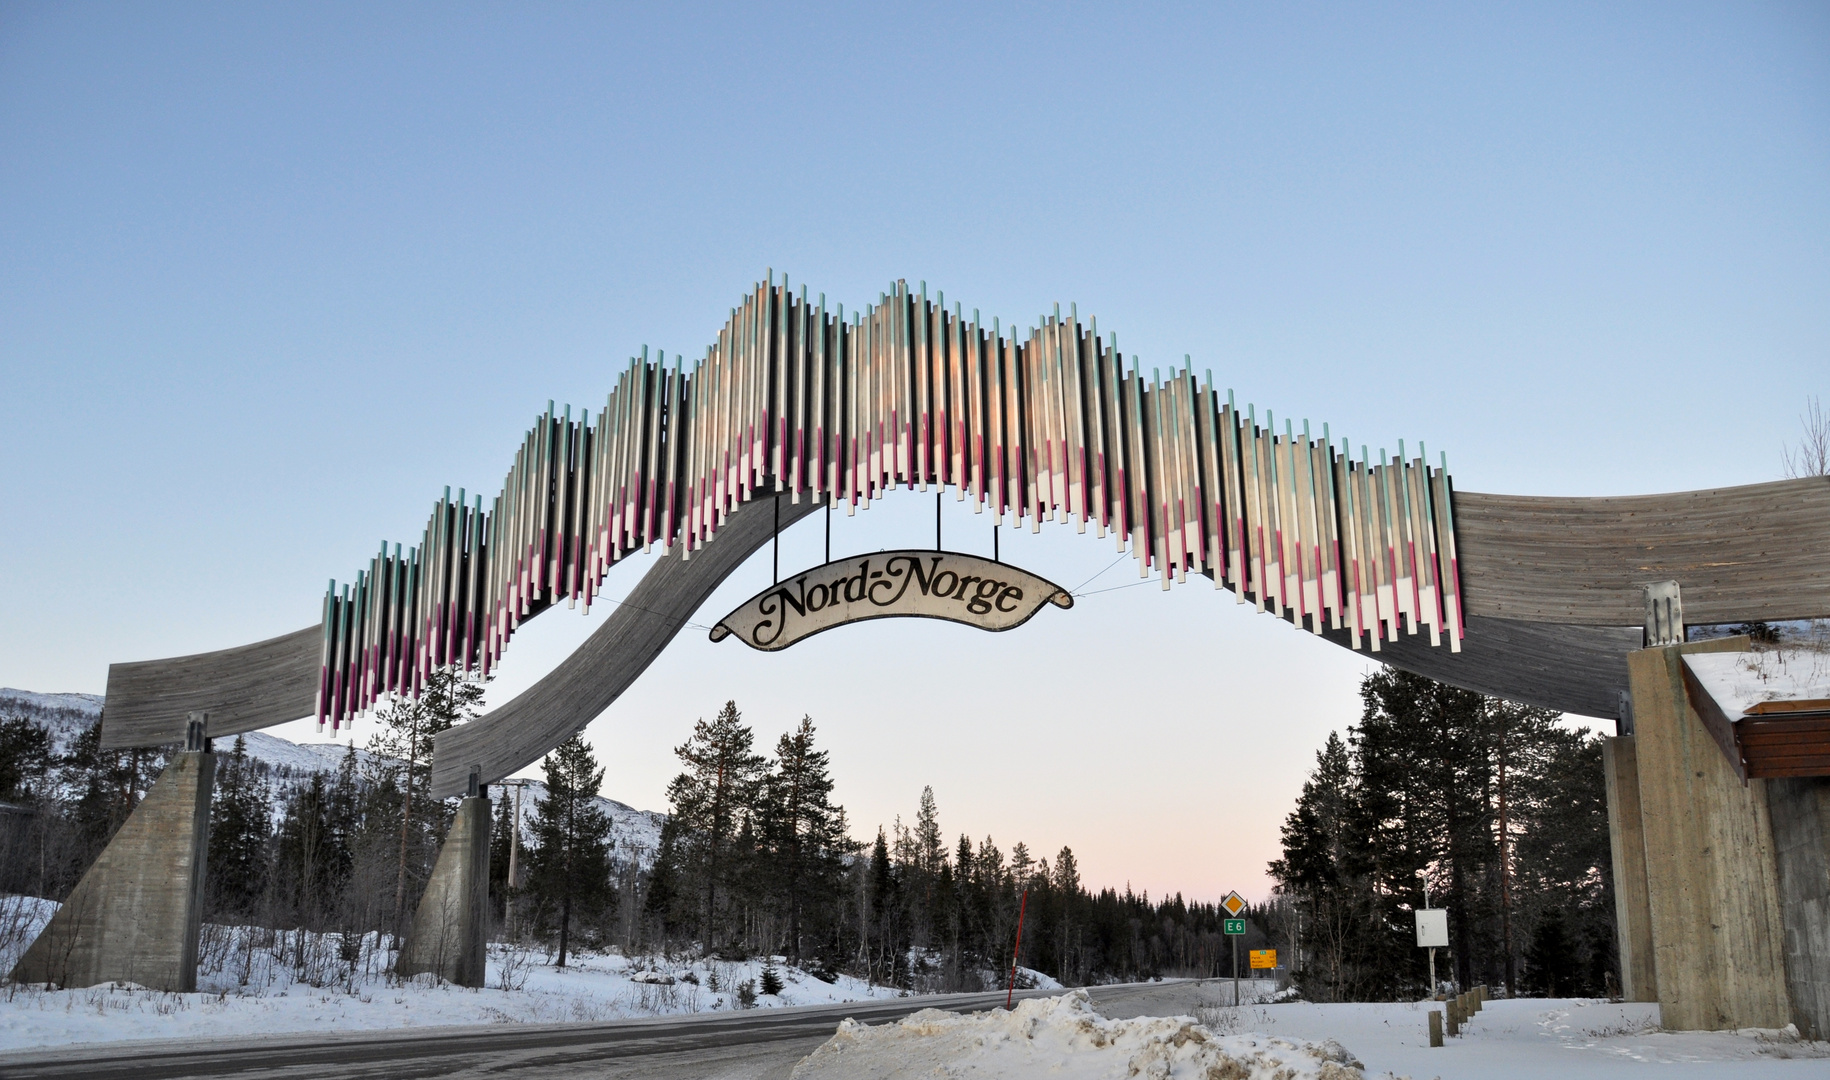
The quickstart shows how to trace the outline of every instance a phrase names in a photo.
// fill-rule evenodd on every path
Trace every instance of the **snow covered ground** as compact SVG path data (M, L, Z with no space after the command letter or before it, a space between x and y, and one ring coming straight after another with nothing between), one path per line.
M472 990L434 984L427 976L401 983L359 974L353 982L320 988L289 979L278 966L270 986L234 985L219 972L200 980L199 994L173 994L119 986L63 991L0 987L0 1051L112 1041L169 1038L243 1037L257 1033L335 1032L453 1025L578 1022L736 1009L738 984L760 979L761 961L657 965L676 979L671 985L643 981L644 961L597 954L570 957L567 969L554 968L543 954L518 954L492 946L487 989ZM785 984L781 995L758 995L755 1008L838 1002L897 996L897 991L842 977L830 985L799 971L777 966ZM521 983L518 990L501 989L505 968ZM713 970L719 972L719 991L707 988ZM699 978L697 985L678 978L689 971Z
M1314 1043L1256 1034L1217 1034L1188 1017L1142 1017L1110 1021L1097 1013L1082 990L1057 997L1025 1001L1010 1012L1000 1010L964 1015L927 1008L897 1023L868 1027L847 1019L834 1036L795 1068L793 1080L886 1080L893 1077L1052 1077L1061 1080L1091 1080L1139 1076L1168 1080L1355 1080L1361 1075L1351 1055L1335 1042Z
M1569 1080L1696 1077L1777 1078L1830 1077L1830 1044L1803 1042L1787 1032L1662 1032L1657 1029L1658 1007L1654 1004L1618 1003L1584 999L1519 999L1489 1001L1458 1038L1448 1038L1442 1048L1429 1048L1425 1003L1323 1005L1295 1003L1197 1010L1208 1028L1222 1034L1252 1032L1294 1040L1336 1039L1364 1063L1366 1075L1463 1080Z
M403 982L386 978L387 942L372 934L364 938L353 972L339 954L337 935L274 935L239 927L207 927L201 955L198 994L170 994L121 985L72 990L0 986L0 1051L121 1040L247 1036L252 1033L372 1030L447 1025L592 1021L736 1009L743 986L756 990L756 1009L897 997L901 992L841 975L831 984L775 961L784 988L778 996L759 993L764 961L691 961L592 953L572 955L561 970L546 953L492 944L485 989L471 990L436 984L428 976ZM0 899L0 914L26 900L30 926L0 953L0 967L8 968L56 906L26 898Z
M173 994L120 985L71 990L0 986L0 1051L122 1040L235 1037L258 1033L326 1032L495 1023L558 1023L727 1011L740 1008L746 985L759 1009L900 997L903 991L841 975L829 983L775 959L774 966L784 985L779 995L760 993L764 962L623 956L615 953L574 953L562 970L546 952L492 944L484 989L472 990L437 984L427 976L403 982L387 978L388 942L373 933L363 937L353 965L346 960L337 935L277 933L249 927L204 926L197 994ZM9 970L58 905L29 897L0 896L0 971ZM1023 969L1040 986L1058 986L1045 976Z
M1232 1009L1230 981L1144 985L1094 1004L1094 1013L1114 1020L1092 1022L1066 996L1021 1006L1016 1016L955 1017L931 1011L884 1028L844 1027L800 1068L798 1080L857 1080L896 1075L996 1078L1007 1077L1257 1077L1287 1067L1292 1077L1407 1077L1419 1080L1619 1080L1696 1077L1777 1078L1830 1077L1830 1044L1801 1042L1790 1031L1662 1032L1656 1028L1657 1005L1574 999L1492 1001L1441 1049L1428 1047L1426 1011L1442 1003L1352 1004L1263 1003ZM1139 1018L1135 1027L1112 1026L1120 1018ZM1191 1013L1194 1021L1152 1019ZM895 1062L909 1062L907 1072L894 1072Z

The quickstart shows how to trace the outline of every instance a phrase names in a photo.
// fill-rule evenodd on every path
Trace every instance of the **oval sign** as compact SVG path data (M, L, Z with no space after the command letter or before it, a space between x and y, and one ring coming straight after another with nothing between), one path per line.
M996 632L1020 626L1049 601L1064 609L1072 607L1073 597L1058 585L1007 564L955 552L904 550L873 553L824 564L770 587L741 605L714 626L709 636L715 642L733 635L756 650L778 651L820 632L849 623L889 617L918 617L948 620Z

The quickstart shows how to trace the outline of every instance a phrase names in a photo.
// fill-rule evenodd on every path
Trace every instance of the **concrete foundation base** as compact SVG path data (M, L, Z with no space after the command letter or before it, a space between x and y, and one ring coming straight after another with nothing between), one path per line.
M1782 1027L1793 1020L1786 982L1778 876L1765 780L1743 782L1690 704L1681 674L1681 653L1732 650L1737 646L1720 641L1646 649L1628 656L1635 731L1638 785L1655 974L1662 1026L1675 1031Z
M405 977L429 972L452 984L478 988L484 986L487 943L489 843L491 815L489 798L476 796L463 799L437 859L434 871L416 910L412 926L397 963L397 973Z
M215 758L209 751L178 754L13 969L11 980L75 988L113 981L130 982L161 991L195 991L210 804Z
M1655 970L1635 738L1630 735L1604 739L1603 752L1608 807L1622 998L1628 1001L1647 1002L1658 1001L1658 985Z
M1830 1039L1830 777L1771 779L1765 781L1774 839L1784 937L1786 983L1791 1000L1793 1021L1808 1039Z

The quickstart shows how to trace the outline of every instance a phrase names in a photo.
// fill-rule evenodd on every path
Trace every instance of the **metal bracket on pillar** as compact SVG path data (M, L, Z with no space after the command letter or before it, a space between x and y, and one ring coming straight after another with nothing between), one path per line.
M208 713L204 712L190 712L188 716L184 752L209 752L210 744L207 734Z
M1617 736L1624 736L1631 737L1634 733L1634 721L1632 700L1630 692L1626 690L1618 690Z
M1645 639L1647 648L1683 644L1686 638L1679 584L1674 580L1642 583L1646 593Z
M473 765L469 769L466 797L471 798L479 797L481 791L480 772L480 765Z

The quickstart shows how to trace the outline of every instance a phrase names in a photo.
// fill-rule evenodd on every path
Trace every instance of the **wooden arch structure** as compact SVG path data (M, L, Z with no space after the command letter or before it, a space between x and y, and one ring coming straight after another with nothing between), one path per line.
M434 794L461 795L472 775L489 784L529 764L601 713L635 680L725 577L774 534L778 501L782 526L828 504L856 512L896 487L943 489L1014 524L1056 522L1110 537L1167 588L1192 574L1318 635L1406 670L1511 700L1604 718L1621 713L1629 653L1643 647L1647 582L1677 581L1692 624L1830 616L1830 477L1677 494L1612 498L1515 497L1456 491L1442 458L1378 452L1245 410L1189 369L1146 375L1070 308L1017 333L900 283L854 316L770 279L747 293L700 360L633 359L595 417L548 408L528 434L495 498L441 497L417 546L385 545L348 584L330 583L319 622L278 638L217 652L110 667L103 737L109 747L179 742L190 712L208 712L211 737L313 716L336 727L391 694L416 695L434 667L490 671L520 623L561 602L589 607L608 569L630 553L659 546L666 555L580 649L532 689L437 741Z

